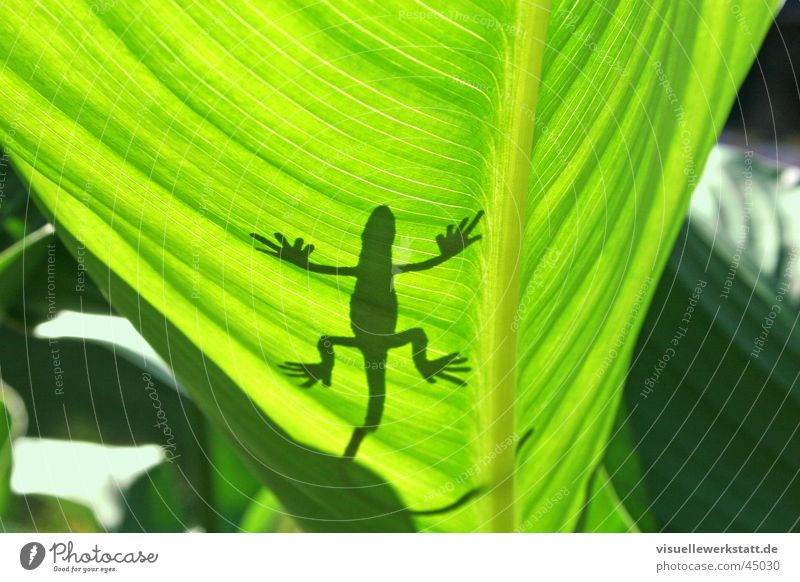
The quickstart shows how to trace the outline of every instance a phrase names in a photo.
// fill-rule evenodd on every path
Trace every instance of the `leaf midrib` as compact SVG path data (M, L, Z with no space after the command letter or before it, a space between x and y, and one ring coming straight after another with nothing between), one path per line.
M519 303L524 212L530 179L535 107L537 102L541 69L550 4L550 0L521 0L518 5L512 36L511 55L505 65L505 82L498 112L498 129L508 128L506 133L497 132L497 145L490 180L493 195L490 199L499 201L493 212L488 212L486 272L492 273L485 283L482 321L488 322L479 341L479 353L483 354L478 396L481 427L478 459L487 459L485 494L481 499L480 516L481 529L496 532L509 532L515 529L514 494L515 446L516 439L515 408L517 385L517 338L513 322Z

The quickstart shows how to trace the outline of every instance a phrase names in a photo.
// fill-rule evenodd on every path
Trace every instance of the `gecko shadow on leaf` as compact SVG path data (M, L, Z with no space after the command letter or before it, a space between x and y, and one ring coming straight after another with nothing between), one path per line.
M362 352L369 395L369 404L364 424L355 428L343 455L345 459L353 459L366 435L377 430L381 421L386 395L386 365L389 350L411 344L414 366L425 380L433 384L438 378L463 386L459 373L469 372L465 359L456 352L432 360L427 354L428 340L423 328L413 328L397 333L398 302L392 277L402 273L427 270L443 263L480 239L480 235L472 235L484 212L478 212L472 219L464 218L459 225L451 224L436 239L440 255L422 262L407 264L393 264L392 249L395 237L395 218L388 206L378 206L369 216L362 235L362 247L357 265L350 267L322 265L309 261L315 246L299 238L292 243L282 233L274 233L275 241L252 232L252 237L265 246L260 251L312 273L355 277L355 287L350 302L350 320L353 336L322 336L317 343L320 361L311 363L287 362L280 367L291 377L300 378L303 388L310 388L319 382L326 386L331 386L336 346L356 348Z

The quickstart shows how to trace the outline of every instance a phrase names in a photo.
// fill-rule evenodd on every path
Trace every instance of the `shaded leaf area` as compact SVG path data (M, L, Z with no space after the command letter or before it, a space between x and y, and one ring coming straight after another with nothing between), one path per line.
M600 466L590 481L591 486L586 497L591 500L585 507L576 527L576 532L600 532L633 533L641 531L639 526L627 512L625 505L621 503L613 483L604 467Z
M0 282L0 322L20 328L24 327L24 304L29 300L40 312L35 314L37 322L42 320L46 315L47 271L47 260L48 244L61 246L61 255L67 254L53 234L53 229L46 222L17 173L13 169L5 151L0 149ZM69 275L74 276L77 272L71 271Z
M54 234L52 226L46 224L27 234L0 253L0 272L4 284L0 288L0 320L7 326L22 332L31 332L36 325L53 318L61 311L68 310L84 313L113 314L113 310L86 273L81 262L74 260L71 254Z
M104 528L100 525L91 509L81 504L55 497L39 495L29 495L21 496L13 495L10 509L0 522L0 531L12 533L32 532L30 533L67 532L81 533L104 532Z
M800 232L800 193L797 170L754 158L750 152L720 147L716 152L692 203L692 214L676 245L640 335L626 390L626 409L620 418L629 422L613 443L616 458L605 461L624 503L638 498L637 490L646 490L651 502L626 507L635 519L651 513L658 519L657 529L668 531L797 531L800 523L800 335L800 266L797 255ZM624 472L615 473L620 465L641 462L641 480L624 478ZM628 455L618 453L627 447Z
M248 509L261 489L258 481L249 469L243 465L235 451L215 432L205 428L203 419L192 425L196 437L200 431L207 431L202 447L187 451L196 467L192 467L192 462L179 459L159 465L140 478L128 489L124 491L122 500L126 507L126 515L119 531L142 532L172 532L192 530L215 532L229 532L248 531L241 523ZM274 504L276 515L282 515L280 507ZM268 528L273 524L265 522L264 527Z
M206 427L206 421L189 399L124 358L117 357L107 348L94 344L62 339L56 342L23 336L5 327L0 329L0 340L7 346L0 357L4 381L16 386L29 412L28 436L95 442L107 445L133 445L156 444L163 447L169 461L154 469L157 478L152 482L149 474L141 478L125 496L130 518L123 528L146 531L182 531L191 527L199 527L211 531L233 531L252 494L258 490L258 483L230 448ZM151 491L151 503L138 503L135 499L144 490ZM159 521L161 514L174 517L167 527ZM170 502L157 507L154 500L162 495Z
M692 186L685 171L701 167L776 4L734 3L729 11L712 2L553 3L507 2L477 6L470 2L347 4L149 2L135 8L119 2L98 13L86 2L54 2L45 9L14 0L9 18L0 22L0 51L8 57L0 74L0 104L21 117L0 116L2 139L72 254L87 248L87 268L117 311L128 317L171 366L198 406L216 424L304 530L573 530L612 423L632 342L643 315L629 307L652 296L641 282L660 273L684 213ZM319 277L255 252L249 233L301 238L315 246L315 262L331 269L356 265L368 215L386 204L398 219L393 255L407 264L440 259L435 243L447 226L485 210L480 242L430 273L408 272L391 282L401 302L392 315L399 331L423 327L435 357L467 351L472 369L464 386L431 385L413 364L409 348L393 353L386 376L386 407L379 430L365 438L354 461L343 466L341 457L368 408L364 359L349 351L338 360L330 388L303 389L284 373L283 362L316 363L321 336L347 337L355 322L346 309L357 282L338 276ZM445 515L413 514L452 505L478 489L482 494ZM534 434L515 459L514 442ZM572 493L544 509L565 485Z
M617 533L658 531L659 523L652 511L651 500L643 475L643 467L638 454L634 451L632 430L625 414L626 410L623 405L615 421L611 437L606 448L603 463L597 467L584 493L580 516L575 527L575 532L613 532Z
M261 489L247 508L242 518L240 526L242 531L249 533L259 533L268 532L289 533L297 530L296 525L282 510L280 503L276 496L269 489Z
M93 442L108 445L132 445L155 444L162 446L171 462L165 462L134 483L131 489L120 491L127 515L119 531L182 531L193 528L215 531L234 531L259 488L257 480L197 410L193 403L162 375L154 373L144 358L120 357L113 346L68 338L40 338L31 334L37 326L66 310L109 315L111 308L83 269L81 252L74 259L46 225L15 241L0 255L0 274L3 279L0 334L0 376L6 391L16 397L15 403L28 418L27 431L16 435ZM40 495L13 496L8 489L11 466L10 439L2 439L0 450L0 513L7 531L99 531L100 525L88 517L92 511L62 499L48 499ZM23 206L14 203L26 195L19 189L8 200L17 210L6 218L23 219ZM45 221L34 207L27 214L28 223L39 225ZM7 179L10 184L16 178L10 169ZM80 336L82 329L74 329L74 336Z
M10 485L10 481L12 466L11 446L12 442L12 422L4 401L4 398L0 397L0 522L9 508L11 496ZM5 395L3 391L0 395Z
M598 467L592 486L585 497L579 531L592 532L630 532L635 531L652 532L659 530L659 523L652 511L651 500L643 475L644 470L639 456L634 450L634 437L630 424L627 420L627 409L622 406L615 422L611 437L605 452L603 464Z
M0 249L5 249L21 239L27 234L45 225L45 219L36 209L34 200L28 196L28 188L14 170L7 154L4 149L0 148Z

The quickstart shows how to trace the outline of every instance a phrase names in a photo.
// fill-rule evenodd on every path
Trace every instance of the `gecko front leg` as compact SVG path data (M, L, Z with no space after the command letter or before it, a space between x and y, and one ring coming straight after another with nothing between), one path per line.
M272 256L313 273L349 276L355 276L357 271L352 267L341 267L314 263L310 261L310 256L315 248L313 244L305 244L304 239L298 237L292 244L282 233L276 232L274 241L256 233L251 233L251 237L265 246L267 248L258 248L257 250L266 254Z
M466 216L458 225L452 224L447 226L445 234L437 235L436 242L439 249L439 255L430 259L421 262L402 265L393 265L392 270L393 274L428 270L443 263L462 252L470 245L481 239L483 235L471 235L484 215L484 211L478 211L471 221Z

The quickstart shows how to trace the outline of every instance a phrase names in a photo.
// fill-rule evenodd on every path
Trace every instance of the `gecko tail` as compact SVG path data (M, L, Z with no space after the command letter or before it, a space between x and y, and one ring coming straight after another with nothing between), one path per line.
M482 488L477 487L467 492L451 504L439 508L424 510L408 510L408 514L421 516L430 515L436 515L451 512L463 506L482 493Z
M367 412L363 424L355 428L343 455L343 459L347 462L351 462L356 455L364 439L371 433L375 432L380 425L384 410L386 395L386 368L387 364L386 351L375 354L365 354L365 366L367 382L369 391Z

